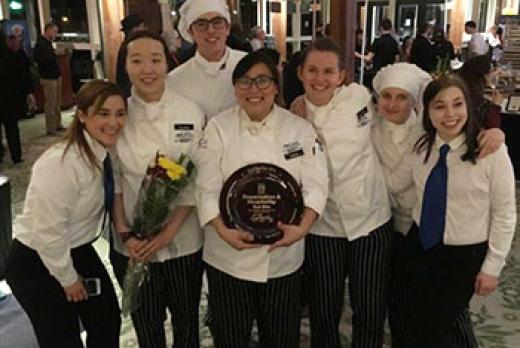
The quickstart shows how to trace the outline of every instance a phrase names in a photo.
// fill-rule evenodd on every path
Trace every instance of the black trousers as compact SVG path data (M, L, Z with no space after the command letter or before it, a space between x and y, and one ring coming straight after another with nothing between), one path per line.
M380 348L383 343L384 323L386 318L390 277L390 268L392 237L392 229L390 223L385 223L365 237L350 241L346 238L337 238L308 235L306 241L306 253L304 267L305 286L309 301L311 332L311 343L313 348L340 348L339 325L343 309L346 277L349 276L349 292L353 315L352 321L353 327L352 348Z
M209 305L212 316L209 326L213 337L216 348L248 348L250 343L253 320L256 320L259 331L260 347L267 348L299 348L299 342L301 303L300 295L301 289L301 271L297 271L286 276L270 279L265 283L252 282L233 277L209 265L206 264L209 289Z
M416 348L412 339L413 329L412 312L413 314L412 300L414 296L410 278L405 272L407 261L405 258L405 236L398 232L393 232L393 238L391 268L391 277L389 293L388 315L391 334L392 348Z
M71 250L74 267L83 278L99 278L101 282L101 294L77 303L67 301L63 288L55 278L51 276L36 252L14 239L11 249L7 267L6 279L14 295L27 314L34 328L40 348L55 348L59 347L76 348L83 347L80 337L79 319L87 333L87 347L92 348L104 347L108 348L119 347L119 339L121 322L118 302L110 279L100 259L90 243Z
M150 275L149 280L145 281L141 287L138 299L138 307L131 315L140 348L165 348L166 340L164 325L166 318L166 309L170 311L173 330L173 347L178 348L199 348L199 305L201 292L203 267L202 256L202 250L195 253L163 262L154 262L150 264Z
M5 131L6 138L12 161L16 163L20 161L22 156L22 152L20 138L20 133L18 125L18 121L19 113L22 112L17 104L7 101L3 103L0 109L0 129L3 124ZM4 155L1 152L0 155Z
M406 258L410 267L408 272L411 276L412 289L415 295L413 299L413 318L416 346L427 348L457 348L476 347L476 343L467 309L474 292L475 280L484 260L487 250L487 242L472 245L454 246L439 244L430 249L425 251L420 243L417 225L413 224L405 242Z
M117 281L122 290L126 271L128 266L129 258L125 255L120 253L114 249L112 244L112 240L110 240L109 258L115 275Z

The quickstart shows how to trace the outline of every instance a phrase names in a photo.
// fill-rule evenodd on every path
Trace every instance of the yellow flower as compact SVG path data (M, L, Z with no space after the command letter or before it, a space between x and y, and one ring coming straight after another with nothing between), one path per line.
M182 175L181 174L181 173L174 171L169 170L166 172L169 178L174 181L180 179Z

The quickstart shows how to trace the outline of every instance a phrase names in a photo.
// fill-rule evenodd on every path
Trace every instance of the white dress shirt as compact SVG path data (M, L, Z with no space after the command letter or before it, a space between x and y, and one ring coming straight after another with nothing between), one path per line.
M128 119L122 135L117 144L117 150L119 162L115 169L116 177L116 193L123 193L124 210L127 223L131 224L133 220L133 212L138 196L140 186L148 165L153 162L158 151L176 161L182 153L192 156L193 144L197 144L202 134L202 129L204 122L203 114L194 103L166 88L159 102L145 102L132 91L132 95L128 101ZM170 244L156 253L156 258L152 261L161 261L194 253L202 247L202 237L196 213L194 210L181 226ZM195 206L194 189L194 183L187 186L175 201L176 205L189 206ZM114 240L116 250L121 253L128 254L124 245L118 236Z
M101 169L92 168L85 157L75 145L71 146L64 156L65 143L56 144L45 152L35 163L32 169L32 176L26 195L23 213L17 218L14 231L14 237L23 244L35 250L52 276L56 278L63 287L70 286L78 279L78 275L73 266L70 250L90 242L95 239L99 231L99 222L104 211L103 162L107 154L106 149L84 132L87 141Z
M496 152L480 159L474 164L470 161L461 161L461 155L466 153L465 135L461 135L449 142L450 150L447 156L448 178L448 189L446 219L444 235L444 245L469 245L488 241L489 245L486 257L480 271L497 277L505 264L505 259L510 249L516 223L515 184L512 166L505 145L501 146ZM440 147L445 143L437 136L428 161L424 163L425 152L418 154L414 152L407 159L404 165L392 175L390 191L398 192L408 189L409 185L414 185L418 197L418 201L413 211L413 218L418 227L420 222L423 194L428 176L438 160Z
M397 125L387 121L381 116L374 112L372 127L372 141L382 167L385 179L390 178L393 172L397 170L412 150L416 142L424 132L421 119L413 110L404 124ZM392 212L394 230L406 235L412 224L412 212L417 200L415 189L410 186L408 189L398 193L390 193L390 200Z
M470 57L487 54L489 49L489 46L483 34L477 32L473 34L469 43L469 53Z
M189 60L169 73L167 83L172 89L186 98L195 102L202 110L207 120L221 112L235 105L236 103L232 82L232 73L239 60L243 58L247 53L235 50L227 48L225 54L219 62L209 62L197 52L194 57Z
M316 107L307 100L307 119L311 121L324 147L329 173L329 194L326 207L321 217L311 228L311 233L323 236L347 238L353 240L367 235L372 231L390 220L391 214L388 195L381 167L373 147L370 136L372 113L368 107L370 100L370 94L365 88L357 84L353 83L348 86L339 87L331 101L326 106Z
M224 182L234 171L248 164L260 162L272 163L287 170L302 186L304 205L321 214L326 202L328 181L325 160L311 125L302 119L277 106L273 110L262 122L252 122L247 115L237 105L212 119L205 130L204 140L200 142L197 157L197 162L199 170L197 178L197 204L201 224L205 230L203 257L206 262L216 268L237 278L264 283L270 278L282 277L295 271L302 265L304 254L304 243L303 239L287 247L280 247L268 253L268 246L238 251L224 241L209 223L220 215L219 204L219 195ZM287 151L300 154L297 156L286 160Z

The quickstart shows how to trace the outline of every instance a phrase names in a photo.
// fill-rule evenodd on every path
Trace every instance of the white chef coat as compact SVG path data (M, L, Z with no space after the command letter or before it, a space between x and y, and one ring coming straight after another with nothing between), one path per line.
M515 181L512 167L505 144L501 146L496 152L480 159L474 164L470 161L462 161L460 156L468 150L465 141L465 135L461 135L449 142L450 150L447 156L448 178L448 190L446 216L446 222L444 234L444 245L469 245L489 241L489 247L481 270L485 273L495 276L499 275L505 263L505 258L509 252L516 224ZM408 157L404 165L392 175L389 188L393 193L408 189L409 185L414 185L418 199L413 211L413 218L418 227L420 222L423 194L428 176L439 159L439 149L445 143L437 136L428 161L424 163L425 152L418 154L414 152Z
M94 240L99 232L99 224L104 211L103 162L107 154L105 148L92 138L84 131L85 138L93 153L101 169L93 168L77 146L72 145L64 156L65 143L61 142L48 149L35 163L32 169L32 176L26 195L23 213L17 218L14 230L14 237L23 244L35 250L52 276L56 278L63 287L70 286L78 279L78 275L73 266L70 250L90 242Z
M226 53L219 62L209 62L197 52L194 57L189 60L169 73L167 83L172 89L186 98L195 102L202 110L207 120L232 106L236 105L232 80L232 74L237 64L247 53L235 50L226 47Z
M199 170L197 178L197 204L201 224L205 230L203 257L208 264L226 273L238 278L258 282L265 282L270 278L282 277L295 271L302 265L304 254L304 243L303 239L287 247L278 248L268 253L268 246L238 251L222 240L209 222L220 215L219 206L219 196L224 181L236 170L248 164L260 162L272 163L285 169L302 185L305 206L311 208L320 215L326 203L328 179L325 160L312 126L306 121L277 106L273 110L262 122L252 122L238 105L210 120L203 139L200 143L197 155L197 162Z
M372 141L382 167L385 179L389 177L404 161L406 156L408 156L416 142L424 132L422 125L422 119L413 110L404 124L398 125L389 122L375 112L372 124ZM394 230L406 235L412 224L412 212L417 200L415 189L411 186L408 190L390 195L390 200L392 212Z
M202 130L204 123L204 117L197 105L171 90L167 86L159 102L144 102L132 89L132 95L128 101L128 119L122 135L116 146L119 162L115 169L116 183L116 193L123 193L124 210L127 223L131 224L133 220L133 213L141 183L148 165L154 161L157 151L175 160L183 153L191 156L194 146L202 135ZM166 247L157 252L154 261L162 261L187 255L198 251L202 245L202 237L196 212L194 210L181 226L171 243ZM179 205L188 206L195 206L194 189L194 183L186 187L175 202ZM118 236L114 240L115 249L119 252L128 255L125 247Z
M338 88L333 98L327 105L320 107L313 106L307 99L307 119L311 121L324 147L329 173L329 194L326 207L320 219L313 226L310 233L317 235L346 238L353 240L366 235L391 219L391 213L388 195L381 167L373 147L370 134L372 113L368 107L371 97L369 92L363 86L353 83Z

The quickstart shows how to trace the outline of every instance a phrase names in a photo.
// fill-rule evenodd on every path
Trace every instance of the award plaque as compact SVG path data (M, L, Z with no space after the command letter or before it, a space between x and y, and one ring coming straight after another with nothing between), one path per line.
M275 165L268 163L255 163L243 167L234 172L224 183L220 196L220 213L227 228L237 228L252 233L254 237L254 243L271 244L282 238L283 234L276 226L279 221L286 224L299 224L303 210L303 197L300 187L294 177L285 170Z

